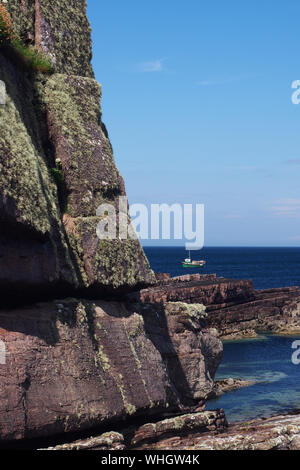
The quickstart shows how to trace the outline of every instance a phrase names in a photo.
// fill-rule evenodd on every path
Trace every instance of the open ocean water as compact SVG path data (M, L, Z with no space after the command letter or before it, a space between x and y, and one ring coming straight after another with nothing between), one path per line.
M275 414L284 413L300 408L300 365L294 365L291 360L293 341L300 339L300 335L295 337L274 336L268 335L258 339L224 342L224 355L223 360L218 370L216 378L222 378L231 377L258 381L253 386L225 394L221 397L208 403L207 409L224 408L229 422L244 421L259 417L268 417ZM190 273L215 273L220 276L236 279L252 279L256 289L263 289L287 286L300 285L300 248L205 248L199 252L192 253L194 259L204 259L208 262L205 268L187 269L182 268L180 263L186 256L185 248L171 247L144 247L153 270L157 272L168 272L173 276Z

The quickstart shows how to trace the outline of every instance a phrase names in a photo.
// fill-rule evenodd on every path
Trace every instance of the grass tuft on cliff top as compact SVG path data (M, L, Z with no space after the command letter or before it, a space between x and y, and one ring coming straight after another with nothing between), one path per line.
M23 64L28 68L34 71L38 72L51 74L54 73L54 67L52 63L44 54L39 51L33 46L28 46L24 44L17 38L11 42L11 47L13 48L14 52Z
M22 42L20 38L15 33L11 17L2 3L0 3L0 47L5 49L23 65L29 69L38 72L51 74L55 71L51 60L33 46L29 46Z

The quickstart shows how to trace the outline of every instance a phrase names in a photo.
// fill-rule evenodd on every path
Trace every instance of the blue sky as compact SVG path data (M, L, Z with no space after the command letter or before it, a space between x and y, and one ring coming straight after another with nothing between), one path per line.
M126 1L114 0L110 1L88 0L88 14L93 30L93 63L97 79L103 86L103 119L108 128L118 168L124 177L130 203L204 203L206 212L205 221L205 246L300 246L300 105L291 104L292 82L300 78L299 30L300 0L244 0L188 0L184 3L177 0Z

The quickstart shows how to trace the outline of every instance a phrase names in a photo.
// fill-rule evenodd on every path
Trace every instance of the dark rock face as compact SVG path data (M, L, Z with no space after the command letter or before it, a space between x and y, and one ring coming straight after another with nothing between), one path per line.
M0 338L6 346L6 365L0 365L0 440L4 441L55 435L66 432L83 431L106 423L120 421L134 415L151 415L187 408L187 402L191 404L201 403L213 388L213 375L221 359L222 343L208 331L201 331L200 321L193 317L193 325L189 322L190 317L184 309L174 311L167 305L165 314L161 311L156 322L152 321L156 313L146 311L143 315L117 302L91 302L68 299L21 309L0 312Z
M206 306L207 319L206 326L217 329L223 339L229 339L256 336L258 330L286 333L300 331L300 291L298 287L291 287L256 291L251 281L243 281L212 277L208 278L200 275L188 275L159 282L159 285L142 290L138 294L139 301L147 303L173 302L200 303Z

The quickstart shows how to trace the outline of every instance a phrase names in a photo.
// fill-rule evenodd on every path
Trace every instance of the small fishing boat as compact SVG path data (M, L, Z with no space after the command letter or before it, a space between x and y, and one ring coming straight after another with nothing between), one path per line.
M193 261L192 262L190 250L189 252L189 258L185 259L182 263L182 267L185 268L196 268L203 267L206 265L206 261L205 260L195 261L197 260Z

